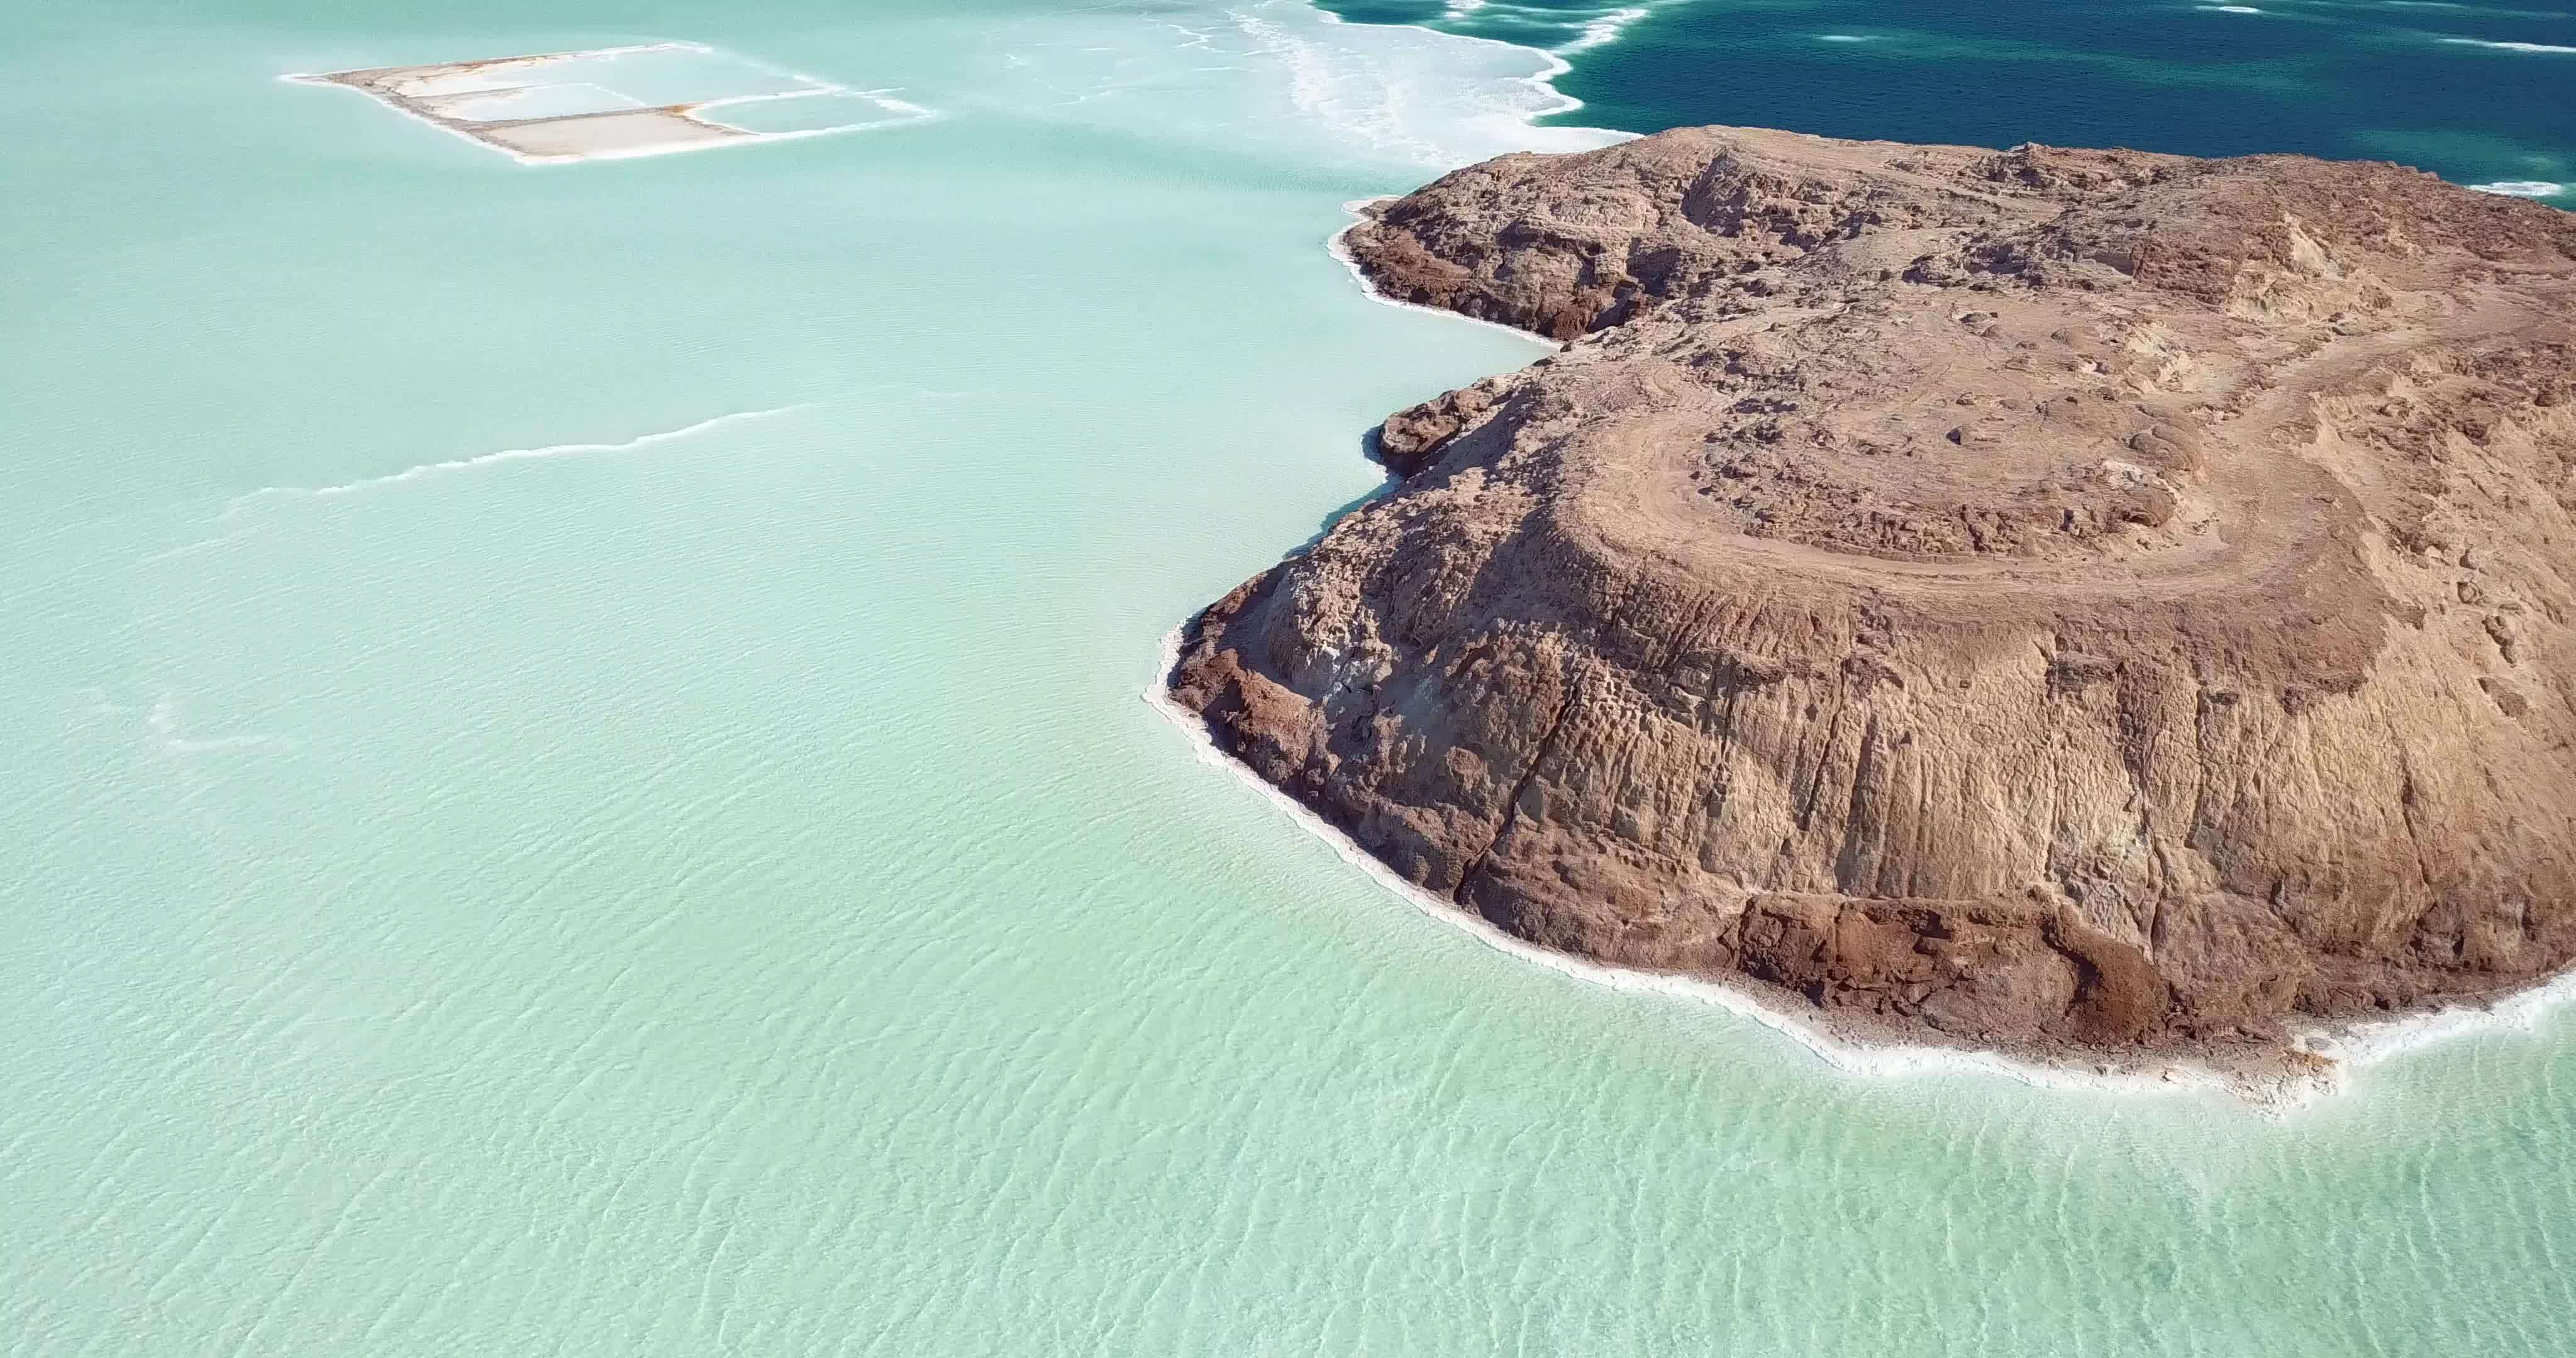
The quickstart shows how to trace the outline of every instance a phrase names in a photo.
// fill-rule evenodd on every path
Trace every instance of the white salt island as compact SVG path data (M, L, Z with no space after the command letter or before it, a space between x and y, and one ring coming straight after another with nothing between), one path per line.
M863 90L790 72L698 43L666 42L600 49L286 76L290 82L351 88L392 109L530 164L622 158L878 129L926 120L934 112L881 90Z

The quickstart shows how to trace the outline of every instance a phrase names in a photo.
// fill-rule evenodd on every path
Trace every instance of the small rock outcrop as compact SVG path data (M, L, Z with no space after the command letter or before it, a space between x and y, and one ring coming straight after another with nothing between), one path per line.
M1507 155L1369 209L1344 246L1382 293L1562 339L1559 353L1389 417L1379 447L1401 484L1192 621L1169 686L1225 749L1410 879L1527 940L1598 961L1756 986L1850 1031L2060 1058L2281 1050L2298 1029L2523 987L2576 960L2576 218L2383 164L1853 142L1707 127L1568 156Z

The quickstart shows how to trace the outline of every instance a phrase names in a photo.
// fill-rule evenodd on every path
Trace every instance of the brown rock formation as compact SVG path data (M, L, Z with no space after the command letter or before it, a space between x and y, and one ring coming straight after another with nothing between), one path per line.
M1505 156L1373 209L1346 245L1384 293L1568 340L1561 352L1389 418L1380 440L1401 485L1195 619L1170 684L1225 748L1413 880L1529 940L1606 962L1779 987L1862 1029L2040 1054L2263 1051L2308 1021L2380 1015L2529 984L2576 956L2576 215L2466 191L2394 165L1840 142L1768 131L1693 128L1570 157Z

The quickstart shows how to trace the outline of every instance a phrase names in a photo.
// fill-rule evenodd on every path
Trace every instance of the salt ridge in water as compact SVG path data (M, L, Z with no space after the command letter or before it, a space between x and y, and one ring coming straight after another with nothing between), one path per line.
M1454 52L1490 52L1530 60L1534 67L1525 74L1500 77L1501 98L1473 100L1450 110L1446 126L1427 127L1411 91L1374 70L1367 55L1297 35L1295 27L1310 22L1338 29L1348 22L1303 0L1283 0L1295 15L1281 14L1282 0L1225 12L1234 29L1289 65L1292 99L1299 112L1379 150L1394 152L1423 167L1445 172L1460 163L1510 151L1566 151L1590 149L1634 134L1544 122L1584 107L1581 100L1558 89L1553 82L1573 68L1557 53L1494 38L1446 32L1417 24L1368 25L1372 28L1421 34Z
M2528 180L2509 180L2467 185L2474 191L2505 196L2529 198L2544 198L2553 197L2567 191L2568 185L2552 181Z
M1559 53L1577 53L1601 47L1617 41L1627 27L1651 13L1648 7L1624 7L1590 20L1583 25L1577 37L1555 49Z
M568 443L513 449L416 465L394 473L317 487L266 487L237 496L232 503L235 508L252 500L269 497L329 498L349 495L374 488L417 481L438 474L472 470L505 463L630 451L683 439L736 424L752 422L809 409L812 403L800 403L771 408L727 413L671 429L643 434L623 441L606 443Z
M2576 54L2576 45L2549 44L2521 41L2499 41L2460 37L2443 37L2438 40L2444 44L2523 54Z

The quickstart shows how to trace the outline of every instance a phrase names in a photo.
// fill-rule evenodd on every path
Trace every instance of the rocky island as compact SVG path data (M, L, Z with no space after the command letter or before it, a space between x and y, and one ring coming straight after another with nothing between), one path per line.
M1563 340L1557 353L1387 418L1377 446L1399 484L1190 622L1168 686L1219 746L1412 882L1523 940L1606 964L1726 982L1847 1033L2137 1069L2164 1058L2297 1062L2302 1031L2508 993L2576 960L2576 215L2461 189L2395 165L2021 147L2003 152L1704 127L1567 156L1506 155L1366 209L1343 248L1381 294Z

